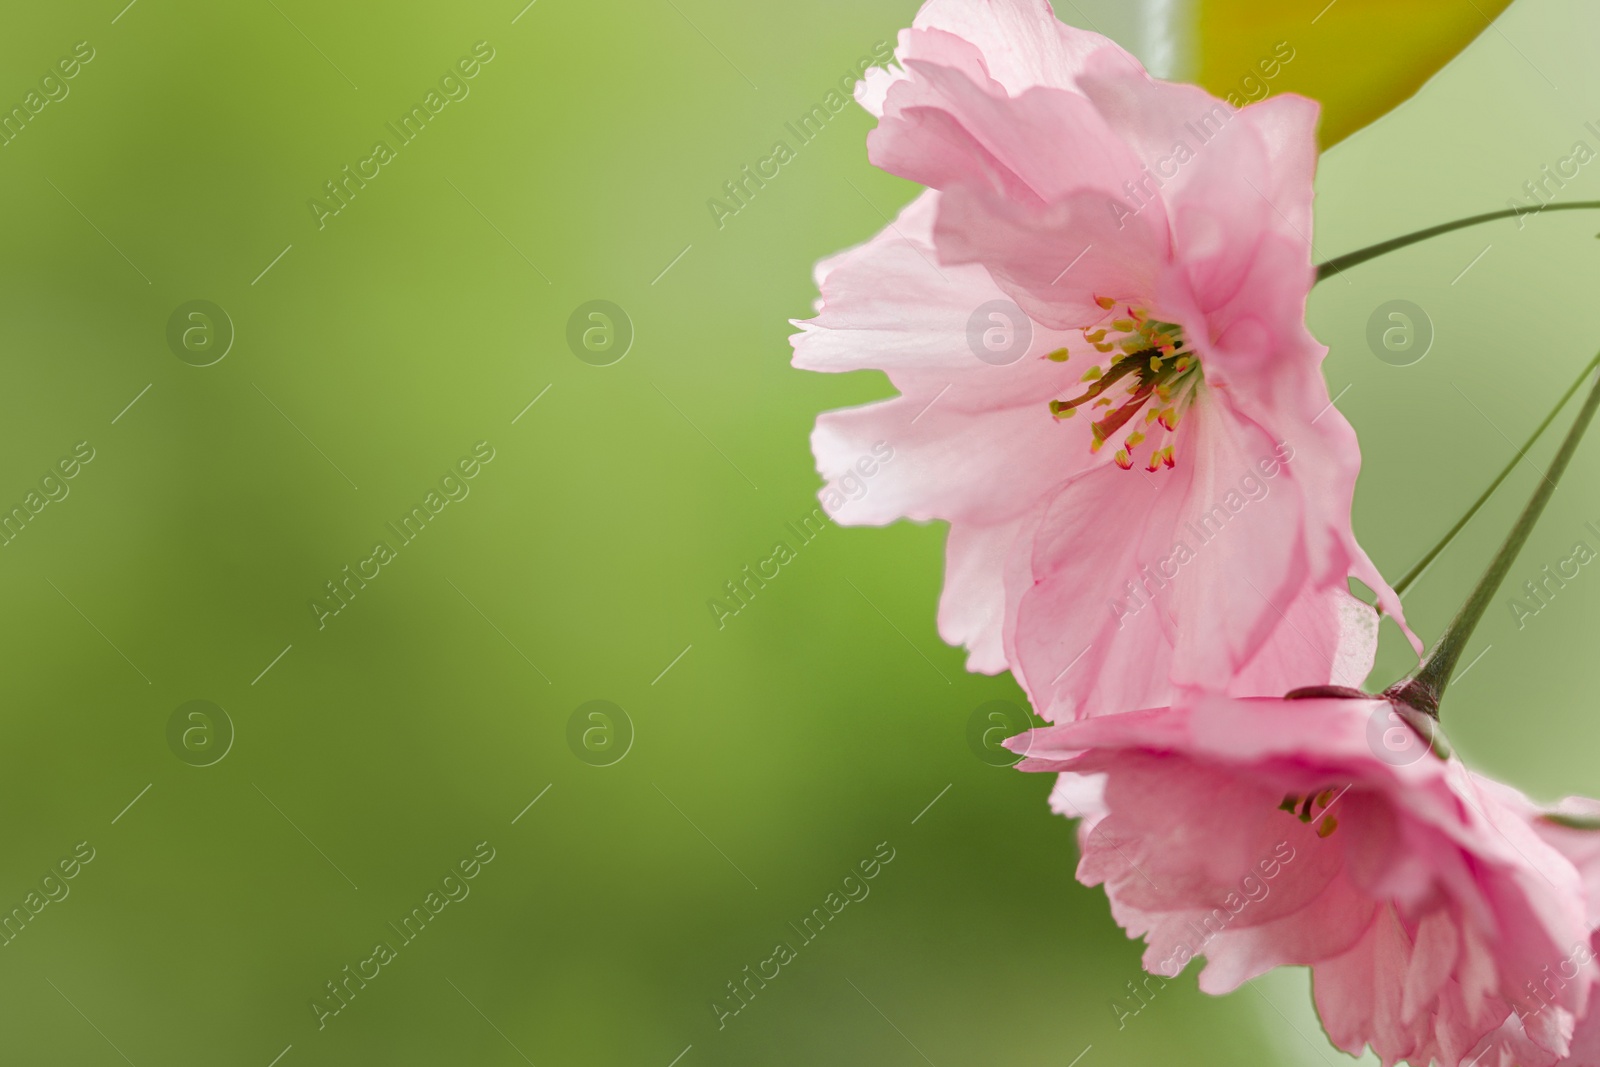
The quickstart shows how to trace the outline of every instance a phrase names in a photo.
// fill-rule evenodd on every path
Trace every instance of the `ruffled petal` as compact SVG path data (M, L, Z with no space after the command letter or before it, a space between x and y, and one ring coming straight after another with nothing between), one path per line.
M821 416L812 437L829 513L843 524L884 524L898 519L972 521L988 526L1004 524L1035 508L1067 476L1091 462L1087 424L1056 421L1048 402L1061 394L1063 367L1046 356L1069 345L1082 346L1082 337L1030 326L1031 337L1011 336L1016 355L1001 350L1001 362L985 362L983 331L1010 327L1015 309L980 267L936 266L931 235L938 194L928 193L906 208L897 222L866 245L823 262L816 271L822 295L815 319L797 323L803 331L792 338L796 367L835 372L883 368L903 395L890 400ZM866 480L850 473L884 447L896 457Z
M901 391L951 388L948 403L980 410L1017 403L1044 406L1062 384L1059 366L1039 357L1068 345L1083 348L1082 335L1035 328L1027 353L1000 353L1012 362L986 362L977 355L969 331L975 311L1007 298L981 267L940 265L932 235L941 195L929 190L905 207L893 223L866 244L821 261L814 272L820 295L814 319L792 321L801 331L791 337L794 367L829 373L882 369Z
M972 45L986 73L1012 96L1037 86L1071 90L1089 55L1110 47L1130 66L1139 70L1137 62L1103 36L1061 23L1045 0L929 0L918 13L911 28L900 32L895 58L903 65L910 61L949 62L948 42L953 39ZM895 83L909 76L902 70L871 70L856 99L874 115L882 116L884 98Z
M1026 203L1045 205L1073 192L1099 190L1111 197L1140 173L1137 157L1084 96L1073 92L1046 88L1032 88L1016 98L1007 96L1003 87L985 76L977 53L952 40L945 64L919 60L906 60L911 77L893 86L887 95L883 117L868 137L868 156L874 166L941 191L963 183L987 187Z
M1342 575L1313 577L1307 517L1312 510L1281 445L1252 425L1233 423L1225 409L1203 410L1204 400L1190 416L1196 429L1184 439L1179 465L1154 475L1099 465L1063 483L1034 539L1030 584L1021 598L1010 641L1012 665L1042 716L1051 721L1169 703L1175 686L1243 695L1280 695L1292 688L1326 683L1355 665L1340 659L1347 600Z
M1306 330L1316 105L1280 97L1235 112L1201 90L1157 81L1110 41L1061 25L1043 0L933 0L900 38L895 68L870 74L858 95L881 119L869 138L869 157L882 168L930 187L883 235L820 266L818 314L795 340L797 367L830 371L884 369L902 395L896 399L820 418L813 440L830 513L847 523L942 519L953 523L940 632L971 649L973 670L1011 668L1049 720L1169 704L1181 691L1264 694L1356 676L1371 647L1345 655L1348 577L1359 577L1402 624L1398 601L1354 539L1349 518L1360 454L1320 375L1324 350ZM1194 402L1175 437L1177 468L1157 476L1112 470L1111 455L1090 455L1089 418L1055 419L1049 404L1081 393L1103 360L1075 333L1124 318L1175 324L1200 363ZM1024 330L1020 361L989 360L974 349L974 335ZM853 470L880 445L897 456L865 486ZM1225 523L1227 535L1189 540L1190 526Z
M929 396L909 396L821 415L811 438L820 474L833 485L881 443L892 449L895 457L867 482L861 495L829 510L840 523L879 525L905 518L921 521L936 519L989 525L1007 522L1029 511L1036 499L1049 497L1065 475L1088 458L1087 444L1054 421L1044 406L973 413L944 409ZM1000 451L991 446L996 437L1006 438L1009 448ZM1056 464L1031 462L1038 455L1055 460Z
M1009 668L1004 646L1005 621L1009 613L1005 574L1013 548L1039 520L1036 514L1028 513L1006 524L986 525L964 523L952 525L947 541L945 578L938 611L938 626L941 637L949 644L969 649L968 671L995 675Z
M955 186L942 199L937 234L943 263L983 265L1005 292L1037 321L1059 329L1091 327L1113 316L1098 301L1103 298L1127 304L1157 290L1170 249L1165 219L1158 211L1133 215L1103 192L1072 192L1049 204L1023 203L980 186Z
M1049 721L1161 705L1171 694L1172 645L1163 605L1163 562L1175 569L1173 537L1181 496L1193 472L1185 467L1153 474L1101 464L1071 478L1054 498L1034 538L1028 568L1031 579L1018 604L1018 614L1006 637L1012 668L1041 716Z
M1168 976L1195 954L1207 957L1200 988L1221 993L1275 965L1311 965L1317 1004L1331 1039L1354 1055L1369 1045L1387 1065L1402 1061L1459 1067L1494 1034L1539 1052L1515 1061L1547 1063L1568 1055L1576 1021L1590 1009L1592 987L1599 981L1580 872L1545 837L1549 821L1521 793L1473 775L1458 761L1424 755L1410 762L1384 759L1372 736L1387 701L1354 699L1244 700L1204 697L1185 705L1090 719L1037 730L1007 743L1027 756L1020 768L1061 772L1056 792L1094 776L1103 781L1100 803L1080 830L1080 880L1105 886L1117 922L1147 941L1146 967ZM1260 887L1245 880L1251 853L1264 854L1276 838L1275 869L1259 868Z

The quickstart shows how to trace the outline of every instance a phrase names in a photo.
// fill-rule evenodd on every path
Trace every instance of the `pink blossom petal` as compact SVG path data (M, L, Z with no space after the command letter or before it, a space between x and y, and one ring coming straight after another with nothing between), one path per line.
M1081 334L1061 332L1035 325L1030 347L1000 366L983 361L975 350L971 331L975 312L1006 297L980 266L940 265L932 234L940 194L928 191L907 206L893 225L864 245L823 261L815 271L823 295L815 319L795 322L802 331L791 338L796 368L833 373L870 369L883 370L901 392L929 400L940 393L940 408L985 411L1009 408L1048 418L1048 401L1062 394L1062 368L1044 357L1064 347L1078 352L1086 347Z
M1034 515L1023 515L1006 524L990 526L963 523L952 526L947 540L945 580L938 615L939 634L948 644L969 649L968 670L988 674L997 674L1009 668L1004 646L1004 625L1007 614L1005 568L1016 541L1038 521Z
M1200 90L1157 82L1115 44L1060 24L1043 0L934 0L900 38L896 68L868 76L858 95L881 119L869 138L869 157L881 167L930 187L881 236L820 266L818 314L795 340L797 366L821 370L884 369L902 396L822 418L812 439L832 512L845 522L943 519L953 524L940 632L971 649L973 670L1012 669L1050 720L1170 704L1183 691L1264 694L1355 677L1370 660L1370 644L1348 655L1348 578L1360 578L1403 626L1398 601L1356 542L1349 519L1360 453L1320 374L1325 350L1305 329L1305 304L1313 278L1310 232L1316 105L1283 97L1234 112ZM990 305L1026 311L1033 341L1020 362L996 368L969 351ZM1231 525L1171 571L1182 532L1222 506ZM862 454L883 441L897 456L863 492L850 473ZM1092 453L1089 423L1095 422L1108 447Z
M1040 495L1048 497L1064 477L1087 457L1087 447L1054 423L1047 409L1033 405L1030 418L1020 420L1012 409L972 414L943 408L930 396L898 398L861 407L827 413L819 418L811 439L820 474L833 483L848 472L881 441L894 449L895 458L868 481L864 495L833 512L840 523L881 525L901 518L1003 523L1020 515ZM999 433L1006 433L1016 450L1056 458L1060 467L1018 462L1018 455L983 446Z
M937 61L946 58L940 49L950 37L975 45L985 71L1012 96L1035 86L1071 89L1088 56L1108 46L1137 70L1137 62L1102 36L1060 23L1045 0L932 0L917 13L912 29L901 31L896 56L903 62L913 59ZM857 100L875 116L882 116L883 100L894 83L905 76L899 71L870 71L864 91L858 92Z
M956 265L978 263L987 268L997 284L1039 323L1059 328L1095 323L1110 316L1096 301L1102 297L1117 299L1157 291L1171 243L1160 210L1133 216L1118 212L1105 192L1072 192L1047 205L1022 203L982 188L958 185L942 197L937 232L942 261Z
M1353 1054L1370 1045L1386 1064L1431 1062L1459 1067L1493 1035L1510 1035L1552 1058L1566 1056L1576 1020L1589 1011L1600 972L1589 950L1591 931L1580 872L1547 837L1565 835L1518 792L1470 774L1459 762L1425 754L1398 761L1372 739L1374 717L1389 707L1385 701L1352 699L1244 700L1204 697L1183 706L1099 717L1037 730L1007 743L1028 755L1022 768L1061 772L1057 792L1092 775L1103 782L1100 802L1080 831L1080 880L1105 886L1117 922L1147 942L1146 966L1169 975L1163 964L1205 954L1202 989L1221 992L1274 965L1310 965L1317 1004L1331 1039ZM1259 874L1270 891L1244 905L1238 902L1251 852L1278 859L1278 870ZM1195 940L1195 917L1210 914L1213 928Z
M913 76L890 89L880 125L868 135L868 157L875 166L938 190L966 183L1003 192L1023 202L1043 206L1073 192L1098 190L1115 197L1125 181L1139 177L1138 159L1089 101L1074 92L1036 87L1017 97L1006 97L1004 89L963 63L965 69L918 60L905 61Z

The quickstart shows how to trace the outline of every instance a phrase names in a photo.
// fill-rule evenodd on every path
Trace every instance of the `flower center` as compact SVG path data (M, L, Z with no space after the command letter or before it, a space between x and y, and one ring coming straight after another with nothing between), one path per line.
M1160 437L1149 446L1146 471L1175 467L1174 436L1182 417L1192 402L1203 377L1199 359L1187 349L1181 326L1149 317L1146 312L1130 305L1125 307L1126 315L1082 329L1086 341L1099 353L1111 355L1107 365L1094 364L1080 380L1091 385L1077 398L1050 401L1050 411L1058 420L1074 417L1082 405L1111 409L1092 424L1094 440L1090 450L1095 452L1144 409L1143 423L1130 432L1114 456L1117 465L1126 470L1133 467L1134 455L1146 441L1154 423L1160 426ZM1070 358L1065 347L1045 357L1058 363ZM1116 303L1111 298L1099 297L1096 302L1110 314ZM1126 389L1121 398L1110 396L1113 386L1126 381Z
M1278 809L1295 815L1300 821L1310 824L1315 818L1318 810L1323 812L1315 833L1321 838L1327 838L1338 828L1338 820L1327 812L1343 793L1343 789L1337 793L1331 787L1316 793L1301 797L1292 794L1285 796Z

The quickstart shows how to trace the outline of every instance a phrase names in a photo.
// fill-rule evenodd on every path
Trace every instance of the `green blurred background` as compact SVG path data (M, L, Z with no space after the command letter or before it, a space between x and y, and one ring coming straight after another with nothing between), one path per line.
M788 367L787 319L809 313L814 260L867 238L917 190L867 166L864 112L842 113L720 229L706 204L844 76L915 14L911 0L759 6L719 0L426 4L74 2L9 10L0 39L0 102L20 106L80 40L93 54L0 152L8 253L0 259L0 503L20 505L81 441L94 455L0 552L7 743L0 750L0 910L23 906L80 841L95 855L0 951L5 1062L85 1064L992 1064L1334 1063L1296 973L1273 975L1226 999L1199 996L1191 970L1131 1017L1139 951L1110 921L1103 895L1075 884L1073 825L1046 812L1048 780L985 764L966 739L975 708L1022 697L1009 678L971 677L934 631L943 529L828 530L802 548L785 527L811 512L818 483L806 439L816 412L887 395L882 377L804 375ZM1396 577L1456 518L1600 342L1598 219L1557 215L1456 234L1322 285L1311 304L1333 391L1365 443L1357 529L1381 567ZM1331 151L1320 174L1317 249L1324 257L1433 222L1503 206L1600 121L1600 85L1587 55L1600 15L1574 0L1522 0L1415 99ZM1541 796L1600 791L1591 671L1600 579L1585 573L1519 630L1508 607L1490 616L1446 710L1451 735L1470 760ZM1330 130L1381 113L1482 28L1441 0L1438 23L1384 21L1368 4L1284 3L1281 31L1221 6L1188 13L1198 30L1156 41L1143 7L1085 0L1058 8L1227 91L1282 39L1329 88ZM1406 600L1414 625L1431 638L1455 608L1550 453L1543 447ZM493 57L322 229L308 203L379 139L481 40ZM483 441L495 458L322 629L309 607ZM1520 586L1600 522L1600 444L1588 443L1512 577ZM1375 310L1401 298L1424 309L1435 336L1425 359L1404 368L1376 358L1365 337ZM624 358L576 358L568 318L592 299L620 305L634 335ZM168 342L169 318L193 299L221 306L235 335L224 358L196 354ZM799 556L720 630L706 604L781 539ZM494 856L410 945L390 930L483 841ZM810 945L790 930L884 844L894 858ZM711 1005L783 940L799 955L722 1028ZM399 953L321 1029L313 1002L384 940ZM1354 102L1337 99L1341 65L1398 71ZM573 714L594 699L622 708L588 740L571 744ZM1374 682L1389 682L1409 665L1391 632ZM192 699L220 705L230 723L181 718ZM1559 197L1600 196L1587 168ZM1318 92L1291 64L1271 86Z

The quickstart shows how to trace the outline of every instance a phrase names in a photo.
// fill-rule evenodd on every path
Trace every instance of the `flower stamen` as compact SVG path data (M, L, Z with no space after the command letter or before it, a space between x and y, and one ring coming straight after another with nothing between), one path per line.
M1092 424L1091 452L1096 452L1154 397L1159 404L1146 411L1142 426L1160 425L1161 435L1149 448L1145 471L1175 467L1175 436L1182 414L1190 404L1203 377L1199 361L1186 348L1180 326L1154 319L1129 304L1124 315L1096 328L1083 327L1084 339L1098 352L1111 354L1108 365L1093 364L1083 374L1079 382L1091 383L1083 393L1070 399L1050 401L1050 411L1058 419L1072 418L1080 406L1112 408ZM1147 441L1147 434L1135 429L1113 457L1121 469L1132 469L1135 450ZM1113 384L1126 380L1125 399L1118 405L1106 394ZM1096 297L1096 304L1109 313L1117 304L1112 298ZM1064 349L1046 357L1059 361Z
M1338 829L1339 822L1328 810L1343 794L1343 790L1336 792L1330 787L1317 792L1303 796L1295 794L1286 795L1276 809L1292 815L1305 824L1317 823L1315 832L1319 838L1326 839Z

